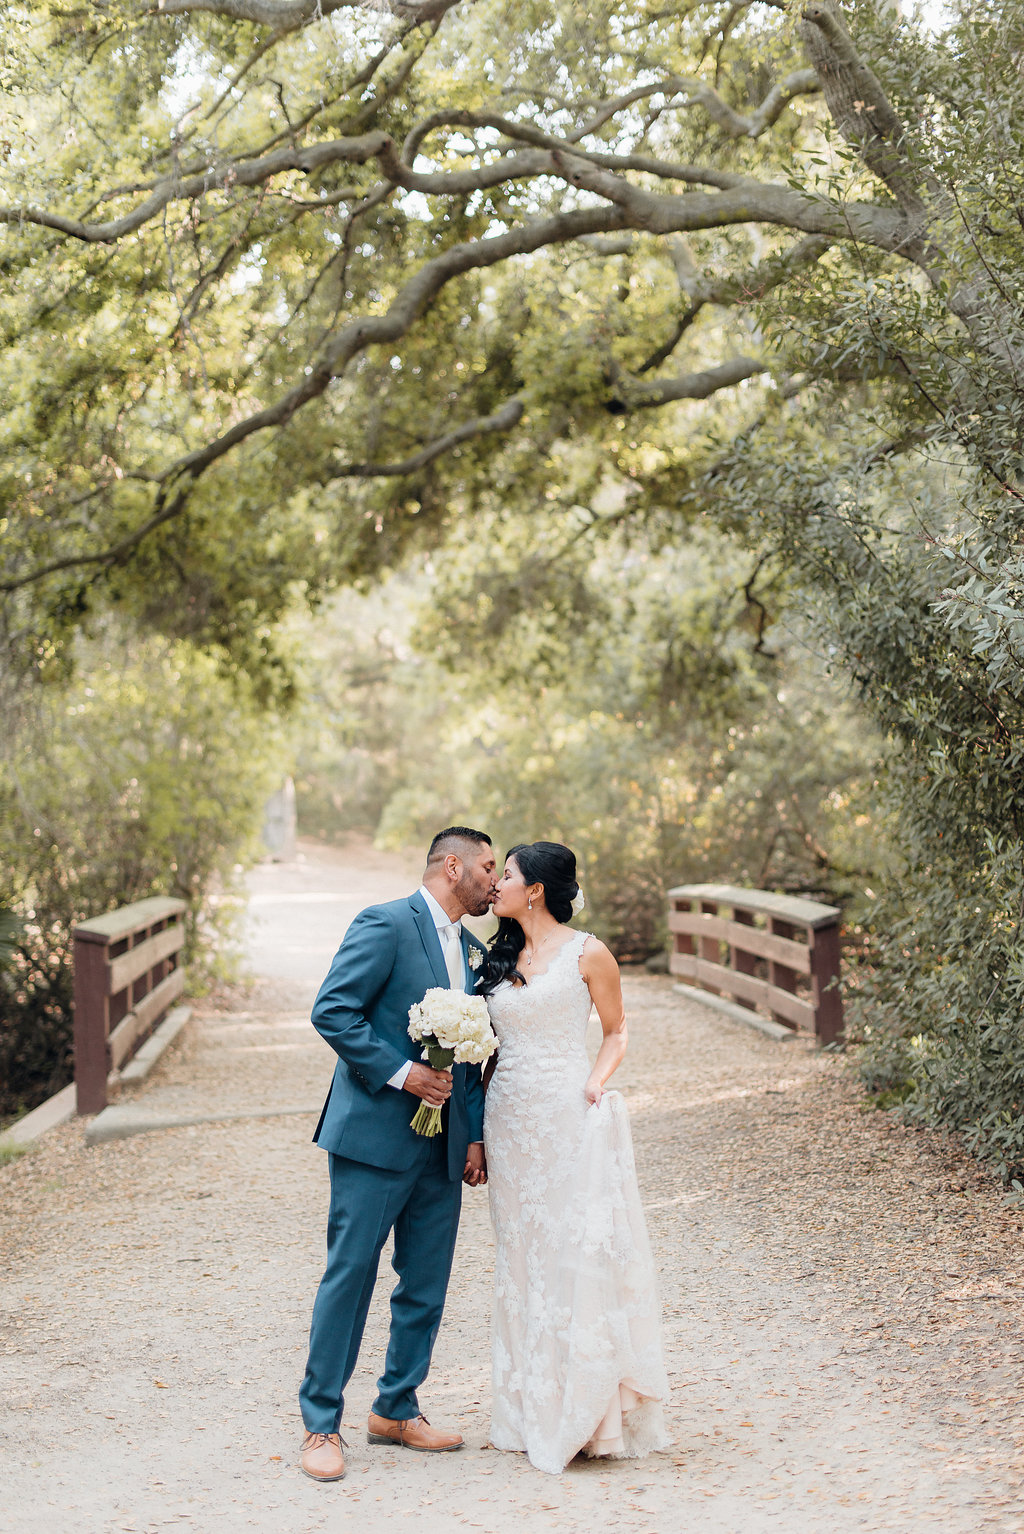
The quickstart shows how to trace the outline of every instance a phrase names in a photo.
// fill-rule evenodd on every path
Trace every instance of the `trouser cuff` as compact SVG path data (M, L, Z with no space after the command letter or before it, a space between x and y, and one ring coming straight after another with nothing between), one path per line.
M415 1395L404 1394L400 1396L391 1397L379 1394L370 1410L375 1414L391 1421L411 1421L420 1415L420 1409Z

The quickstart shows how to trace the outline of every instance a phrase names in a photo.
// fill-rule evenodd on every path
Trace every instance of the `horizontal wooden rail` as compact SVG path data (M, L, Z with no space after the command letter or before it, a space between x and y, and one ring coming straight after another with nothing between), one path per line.
M822 1043L832 1042L843 1032L840 978L839 908L809 900L723 885L695 884L670 889L668 923L672 938L670 972L713 993L768 1012L775 1021L792 1028L813 1031Z
M179 961L186 936L182 919L187 903L171 897L151 897L79 925L74 931L74 1046L77 1113L99 1113L107 1104L109 1074L119 1069L131 1057L185 988L185 972Z
M690 911L670 912L669 925L670 931L715 938L762 958L785 964L804 974L810 974L810 955L806 945L752 926L746 926L734 920L728 920Z

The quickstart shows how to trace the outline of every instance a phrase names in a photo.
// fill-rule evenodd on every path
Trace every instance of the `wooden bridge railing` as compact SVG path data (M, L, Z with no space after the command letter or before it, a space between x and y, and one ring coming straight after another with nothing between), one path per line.
M182 899L153 896L77 926L74 933L74 1053L77 1113L99 1113L107 1104L109 1074L121 1068L172 1005L184 988L185 972L179 961L186 934L181 918L187 907Z
M839 908L809 900L722 885L694 884L669 890L669 926L672 936L671 973L754 1010L763 1006L774 1020L794 1029L813 1031L821 1043L833 1042L843 1031L842 1000L838 984L840 968Z

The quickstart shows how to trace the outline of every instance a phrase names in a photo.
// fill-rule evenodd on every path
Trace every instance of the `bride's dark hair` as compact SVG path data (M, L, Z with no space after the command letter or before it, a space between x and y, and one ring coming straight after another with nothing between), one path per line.
M546 907L557 922L567 923L573 915L572 901L579 892L575 854L566 845L539 840L532 844L520 844L510 849L505 858L513 858L527 885L539 883L543 886ZM489 946L482 978L478 985L479 994L487 996L505 979L525 983L525 978L516 966L525 942L525 935L519 922L511 918L500 918L498 929Z

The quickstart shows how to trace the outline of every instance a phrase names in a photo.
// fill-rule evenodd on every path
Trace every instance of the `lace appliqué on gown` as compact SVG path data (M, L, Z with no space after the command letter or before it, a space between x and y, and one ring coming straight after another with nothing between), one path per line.
M667 1395L654 1271L637 1185L627 1109L619 1093L605 1092L600 1106L588 1108L582 1091L590 1069L584 1042L592 1001L577 964L588 933L573 933L545 971L524 987L502 984L488 1002L501 1052L486 1098L485 1133L491 1212L496 1241L491 1442L499 1449L525 1451L537 1469L559 1474L578 1452L635 1457L665 1445L660 1401Z

